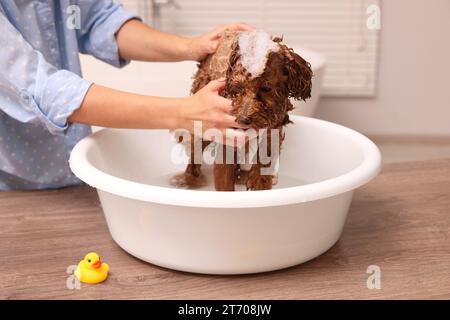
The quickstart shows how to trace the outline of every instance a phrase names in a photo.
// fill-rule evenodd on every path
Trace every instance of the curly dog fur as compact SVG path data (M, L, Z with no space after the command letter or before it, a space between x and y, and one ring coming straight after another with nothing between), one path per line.
M239 32L226 31L221 38L216 52L208 56L199 64L199 68L193 79L192 93L196 92L212 80L225 77L226 85L221 95L232 100L232 113L236 118L237 122L258 129L279 129L279 148L284 138L284 134L282 128L290 122L288 112L293 109L290 99L305 100L311 96L311 85L312 71L309 63L285 45L279 37L270 39L276 44L277 50L267 51L265 63L261 74L254 76L245 68L242 62L242 53L239 46ZM271 165L261 163L258 156L256 163L252 164L250 169L244 171L238 163L230 164L214 163L214 174L215 190L220 191L234 191L236 183L245 184L248 190L260 190L271 189L276 180L273 175L262 175L260 169ZM201 165L191 162L186 169L183 179L185 186L193 188L200 186L204 181L200 169ZM268 141L268 149L270 149L270 135ZM204 140L203 147L207 145Z

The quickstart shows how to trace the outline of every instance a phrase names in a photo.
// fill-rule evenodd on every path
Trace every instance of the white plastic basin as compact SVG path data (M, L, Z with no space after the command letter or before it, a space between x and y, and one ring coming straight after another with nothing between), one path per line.
M124 250L141 259L160 266L184 271L213 274L236 274L262 272L288 267L310 260L328 250L340 237L346 218L354 189L366 183L378 174L381 163L379 150L370 140L355 131L329 122L306 117L293 116L294 125L287 126L286 137L280 160L279 183L273 190L258 191L220 192L204 190L186 190L170 188L168 181L170 177L184 169L184 165L175 165L170 159L174 144L168 131L160 130L135 130L105 129L95 133L79 142L73 150L70 160L70 168L79 178L97 189L109 229L113 238Z

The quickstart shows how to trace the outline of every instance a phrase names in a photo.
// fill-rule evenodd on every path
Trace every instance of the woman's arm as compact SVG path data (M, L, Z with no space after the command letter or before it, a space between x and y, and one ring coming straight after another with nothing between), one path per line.
M217 48L218 40L225 29L246 31L252 29L249 25L242 23L231 24L219 27L198 37L190 38L183 37L168 33L162 32L152 28L138 20L134 19L127 22L120 28L116 35L117 43L118 44L120 57L127 60L154 61L172 61L193 60L197 61L201 60L207 55L214 52Z
M221 79L212 81L194 95L183 98L169 98L148 96L129 93L100 86L95 84L90 87L80 107L69 116L69 121L106 127L124 128L167 129L175 129L184 128L193 131L193 121L202 121L203 130L214 127L224 132L227 127L243 127L235 122L235 117L231 116L231 101L218 95L219 90L221 90L226 83Z
M80 107L68 118L69 122L74 122L105 127L126 128L164 128L173 129L179 126L180 119L179 110L179 105L185 105L186 101L182 98L171 98L153 97L129 93L93 84L89 89Z
M184 128L193 131L194 121L201 121L203 130L215 127L225 133L227 128L241 128L245 127L235 123L235 117L231 115L231 101L220 96L219 92L225 84L224 79L212 81L194 95L183 98L168 98L139 95L116 90L96 85L92 85L88 91L79 109L75 110L69 118L69 122L75 122L106 127L156 129L160 128L173 129ZM116 34L116 39L119 50L120 57L127 60L164 61L200 60L216 50L219 38L225 29L238 30L248 30L252 27L242 23L226 25L194 38L186 38L156 30L137 20L130 20L123 25ZM227 139L238 136L242 133L234 131L227 134Z

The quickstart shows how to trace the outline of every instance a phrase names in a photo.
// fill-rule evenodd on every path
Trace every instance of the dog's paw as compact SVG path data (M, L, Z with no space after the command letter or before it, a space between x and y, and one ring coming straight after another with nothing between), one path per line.
M272 174L272 185L276 185L278 182L278 174L274 174L273 176Z
M185 173L181 173L170 178L169 183L174 187L180 189L198 189L206 186L207 182L206 178L202 173L197 176Z
M251 191L258 190L267 190L272 189L272 175L261 175L254 178L250 176L247 182L247 190L253 190Z

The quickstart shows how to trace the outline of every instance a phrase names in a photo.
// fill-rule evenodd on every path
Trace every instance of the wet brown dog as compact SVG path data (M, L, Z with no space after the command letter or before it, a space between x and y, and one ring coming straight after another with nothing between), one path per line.
M233 109L232 113L236 118L236 122L258 129L268 129L266 154L271 157L271 129L278 129L277 139L279 149L284 138L282 127L290 123L288 112L294 108L289 98L305 100L311 96L311 83L312 73L310 64L292 50L282 43L282 38L269 38L265 42L261 40L261 31L253 31L241 33L227 31L222 36L216 53L209 56L199 64L199 68L194 78L192 93L196 92L212 80L225 77L227 82L221 95L232 100ZM255 161L245 168L235 160L231 163L214 163L214 182L216 191L235 191L235 183L244 184L250 190L260 190L271 189L276 180L272 174L261 174L261 168L270 167L273 163L262 163L258 152ZM204 180L201 173L201 164L194 163L194 157L191 153L191 162L187 167L182 178L184 186L194 188L201 185ZM254 53L254 61L248 61L252 59L252 51L261 51ZM252 68L259 63L259 71ZM224 155L227 147L221 146ZM203 141L203 148L207 145L208 141ZM244 42L243 34L249 41Z

